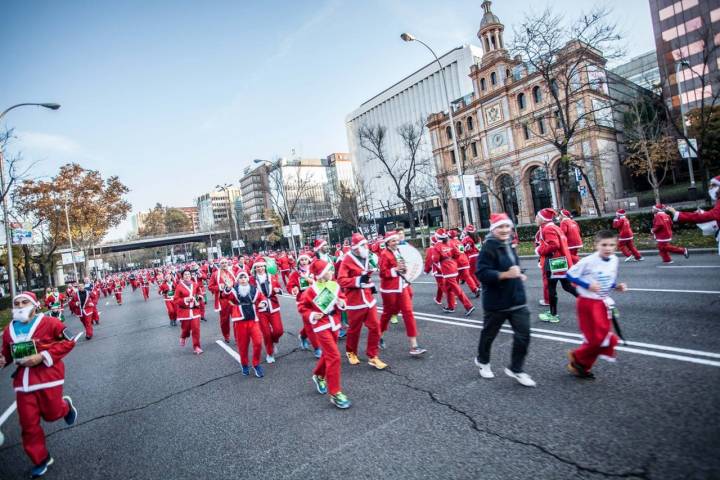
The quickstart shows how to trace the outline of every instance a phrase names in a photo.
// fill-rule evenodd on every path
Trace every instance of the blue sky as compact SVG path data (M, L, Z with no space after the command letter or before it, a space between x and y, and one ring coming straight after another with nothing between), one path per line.
M39 162L31 174L38 177L52 175L60 165L70 161L120 177L130 188L133 211L146 210L158 202L174 206L191 206L195 197L224 182L236 182L252 159L288 155L293 148L302 156L316 157L347 150L344 117L361 103L428 62L428 53L419 46L402 42L398 34L408 30L434 47L439 54L464 43L478 43L475 35L482 15L481 0L432 0L205 1L156 0L72 1L4 0L0 39L3 49L0 108L24 101L55 101L63 105L57 112L29 108L13 111L1 126L15 128L19 137L11 149L22 152L25 161ZM624 34L629 58L654 48L648 0L605 0ZM549 5L572 18L594 4L589 0L496 0L492 9L506 25L506 41L525 13ZM122 236L130 226L127 221L110 236Z

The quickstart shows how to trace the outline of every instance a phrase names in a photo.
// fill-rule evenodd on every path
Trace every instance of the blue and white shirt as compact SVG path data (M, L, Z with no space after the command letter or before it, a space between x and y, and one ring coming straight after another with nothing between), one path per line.
M611 290L615 289L618 269L618 261L617 256L613 255L606 259L602 257L597 252L582 259L567 271L567 279L578 286L577 290L579 295L588 298L602 300L608 297ZM602 289L598 292L591 292L588 288L592 282L598 283Z

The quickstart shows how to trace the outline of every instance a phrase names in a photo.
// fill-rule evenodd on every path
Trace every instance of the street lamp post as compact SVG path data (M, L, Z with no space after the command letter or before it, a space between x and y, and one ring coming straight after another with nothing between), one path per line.
M8 266L7 267L10 290L10 297L14 298L16 293L15 282L14 262L12 250L12 239L10 231L9 220L7 205L7 192L5 191L4 160L4 155L0 147L0 190L3 196L2 201L3 218L6 240ZM11 106L0 113L0 120L2 120L7 113L13 109L25 106L37 106L47 108L52 110L56 110L60 108L60 104L54 103L22 103Z
M228 203L226 209L229 223L232 216L232 226L228 223L228 227L230 231L231 245L231 252L234 256L234 248L232 245L233 240L232 235L233 228L234 228L236 240L239 242L240 239L235 216L231 214L230 201L230 194L229 189L232 185L227 183L222 185L217 185L216 188L227 193ZM238 256L240 253L240 248L238 244Z
M74 249L72 241L71 231L69 219L68 208L68 200L66 195L65 200L65 205L64 207L66 222L67 231L70 248L73 267L75 277L75 281L78 282L79 280L77 268L75 258Z
M687 146L688 158L687 158L690 181L690 185L688 189L691 201L697 199L696 192L697 192L694 175L694 171L692 161L692 157L690 154L690 144L688 136L687 126L685 116L685 112L684 103L682 97L682 89L680 77L680 67L684 67L689 68L690 66L687 61L683 61L679 62L676 62L676 82L680 104L681 116L681 120L683 128L683 135L688 143Z
M438 57L432 48L422 41L418 39L411 34L407 33L401 33L401 39L406 42L416 41L425 47L430 51L438 65L440 70L440 76L447 105L449 116L453 146L455 156L457 171L461 187L462 202L463 208L463 217L466 225L471 223L469 215L469 211L466 193L463 178L463 173L461 165L461 153L459 150L457 142L457 136L451 102L445 77L445 71Z
M280 182L282 191L283 201L284 207L286 212L289 225L289 231L290 235L291 247L296 257L297 257L297 250L294 236L293 227L290 210L289 210L287 202L287 194L285 186L282 172L282 168L280 164L281 159L278 159L276 163L271 162L267 160L255 159L253 163L265 163L269 165L274 168L278 168L280 177Z

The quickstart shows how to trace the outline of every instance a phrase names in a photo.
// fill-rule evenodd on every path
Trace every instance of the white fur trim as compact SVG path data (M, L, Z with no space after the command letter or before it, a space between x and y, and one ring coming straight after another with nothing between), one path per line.
M491 224L489 228L491 231L498 227L503 225L507 225L511 227L513 226L513 222L508 218L509 219L504 219L497 222L493 224Z

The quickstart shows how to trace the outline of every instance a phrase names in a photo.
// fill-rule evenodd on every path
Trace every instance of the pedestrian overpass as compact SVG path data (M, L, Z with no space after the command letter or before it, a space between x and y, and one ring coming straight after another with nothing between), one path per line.
M117 242L105 243L95 247L95 254L98 255L136 250L148 248L154 248L196 242L201 242L209 244L221 236L228 235L229 230L217 230L208 232L187 232L158 236L141 238Z

